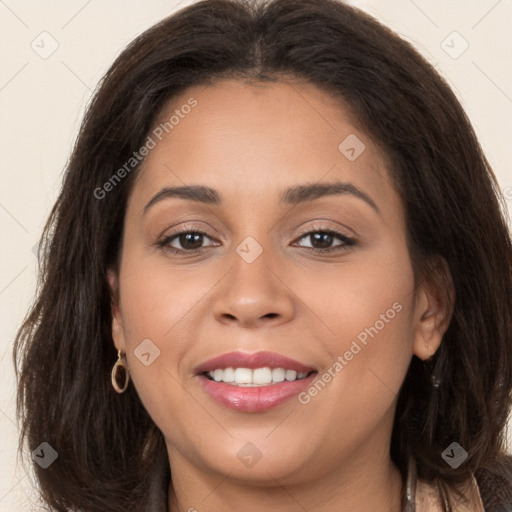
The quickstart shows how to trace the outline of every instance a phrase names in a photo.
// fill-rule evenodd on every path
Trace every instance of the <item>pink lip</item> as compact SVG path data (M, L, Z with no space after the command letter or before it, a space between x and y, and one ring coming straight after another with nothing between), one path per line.
M196 374L200 374L217 369L234 368L247 368L252 369L265 367L274 368L281 368L293 370L297 372L308 373L315 369L299 362L279 354L267 351L262 351L255 353L248 353L237 351L221 355L206 361L200 365L195 370Z
M262 351L253 354L238 352L227 353L204 362L196 368L199 381L203 389L216 401L222 405L241 412L261 412L278 406L307 388L315 377L317 373L314 369L299 362L273 352ZM222 382L216 382L207 378L204 373L215 370L229 368L247 368L252 369L265 367L274 368L282 368L310 374L303 379L295 381L285 381L267 386L249 387L241 387Z
M222 382L216 382L203 375L198 376L200 383L205 391L215 400L222 405L241 412L259 412L267 410L280 405L292 397L297 395L311 385L312 380L316 377L317 373L315 372L303 379L295 381L285 381L267 386L251 387L242 387L236 386Z

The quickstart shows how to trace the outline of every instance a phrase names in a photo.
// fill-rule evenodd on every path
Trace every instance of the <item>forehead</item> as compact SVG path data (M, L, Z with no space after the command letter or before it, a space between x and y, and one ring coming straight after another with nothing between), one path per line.
M294 82L259 82L249 83L232 80L225 80L212 85L204 85L191 87L169 101L162 110L148 135L156 142L145 160L137 180L137 195L146 196L169 184L204 184L229 191L264 193L269 187L281 189L293 183L325 181L352 181L371 192L383 194L383 187L390 188L385 157L369 137L355 126L342 103L311 84Z

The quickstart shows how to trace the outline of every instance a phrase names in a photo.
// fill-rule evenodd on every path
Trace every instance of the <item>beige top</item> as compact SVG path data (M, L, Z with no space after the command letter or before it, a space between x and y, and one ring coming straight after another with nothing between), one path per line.
M431 484L422 480L418 480L416 491L416 512L443 512L443 498L439 496L439 492L435 484ZM477 483L473 475L464 494L469 500L469 504L460 503L453 494L450 495L453 505L452 510L455 512L485 512L478 487Z

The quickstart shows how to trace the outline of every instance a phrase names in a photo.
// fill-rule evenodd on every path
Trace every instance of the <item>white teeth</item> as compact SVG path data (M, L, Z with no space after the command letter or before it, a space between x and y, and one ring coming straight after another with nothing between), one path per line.
M276 368L272 370L272 380L277 383L282 382L285 380L285 370L282 368Z
M263 367L252 370L247 368L236 368L216 369L207 373L215 381L229 383L233 385L252 387L262 386L279 383L285 381L293 381L303 379L309 374L305 372L297 372L293 370L286 370L282 368L276 368L272 369L268 367Z
M254 369L253 371L252 382L255 384L270 384L272 381L272 372L270 368L264 367L266 368L262 368Z
M234 372L234 379L237 384L248 384L252 383L253 375L253 373L251 369L243 368L236 368Z
M285 376L286 380L291 381L296 380L297 376L297 372L293 370L287 370Z
M227 368L223 370L220 371L223 372L222 380L227 383L235 381L234 372L233 368Z

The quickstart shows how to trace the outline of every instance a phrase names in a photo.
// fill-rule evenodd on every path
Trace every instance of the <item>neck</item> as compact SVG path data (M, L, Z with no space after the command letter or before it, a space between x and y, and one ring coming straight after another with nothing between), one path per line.
M265 472L268 477L266 481L250 482L239 480L234 471L225 475L219 473L199 470L175 453L171 458L171 468L180 468L172 472L168 504L169 512L200 512L205 509L211 512L238 512L242 507L245 512L260 512L265 509L283 512L295 512L299 510L314 510L318 512L339 512L341 503L344 510L355 512L366 512L370 510L378 510L382 512L399 512L401 508L401 499L403 482L399 471L389 458L375 452L373 457L346 458L350 461L337 471L331 471L318 476L310 475L307 481L279 480L272 477L271 471Z

